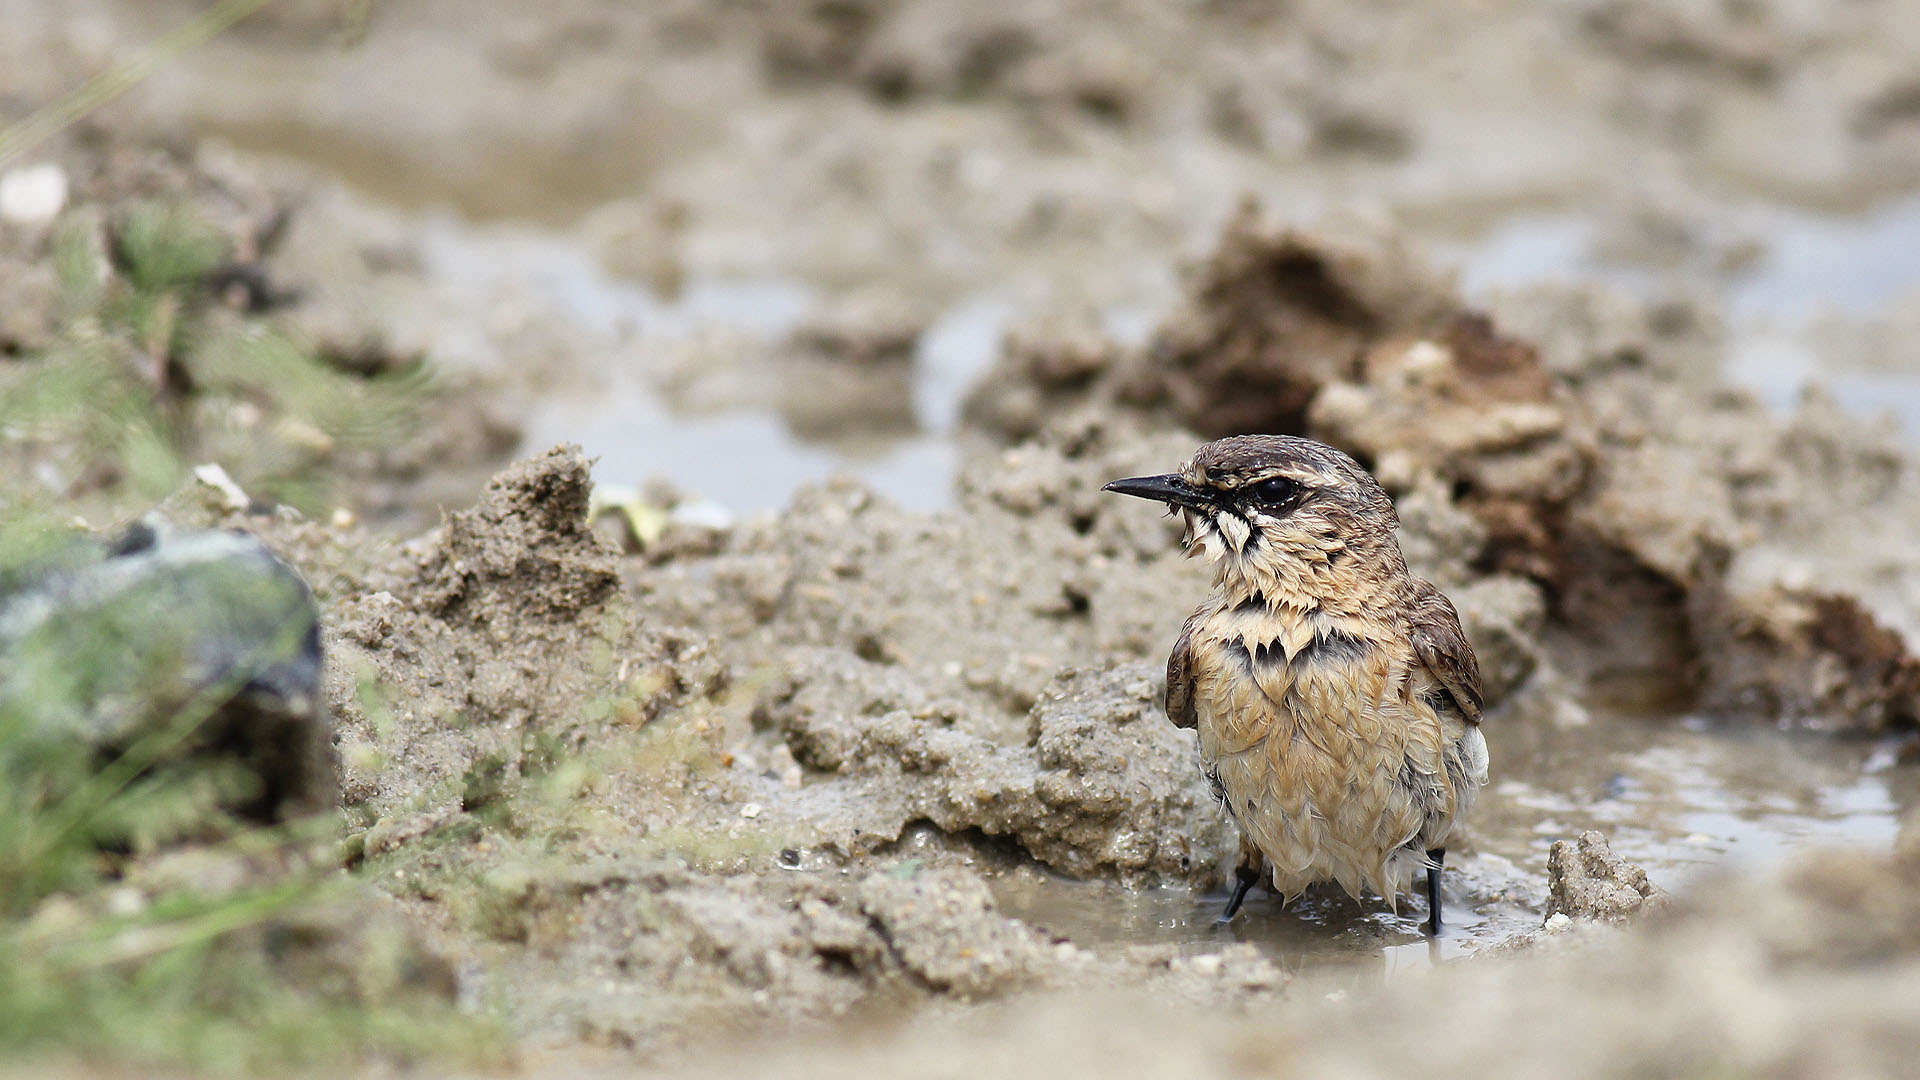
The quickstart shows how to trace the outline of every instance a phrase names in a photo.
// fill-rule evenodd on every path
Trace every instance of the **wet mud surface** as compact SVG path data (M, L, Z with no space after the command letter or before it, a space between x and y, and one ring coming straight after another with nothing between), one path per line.
M1178 21L1148 5L1124 20L1060 5L563 4L482 21L445 6L278 5L49 145L84 208L162 193L215 218L290 333L348 369L429 361L443 380L406 440L328 461L348 482L339 514L318 520L177 498L177 519L252 532L311 581L321 609L348 864L439 966L461 1007L501 1018L527 1071L666 1066L840 1076L849 1071L1363 1075L1388 1069L1603 1076L1729 1064L1759 1074L1876 1072L1920 1044L1895 988L1913 975L1915 745L1920 722L1920 487L1909 415L1917 248L1875 248L1836 222L1902 220L1920 150L1910 70L1920 19L1898 3L1857 4L1812 21L1794 5L1497 5L1472 19L1425 8L1218 4ZM1449 851L1447 936L1421 937L1421 912L1314 891L1288 907L1260 891L1232 926L1215 925L1236 840L1160 702L1165 654L1208 581L1167 518L1098 490L1110 478L1167 471L1205 438L1251 429L1309 434L1355 453L1395 496L1408 563L1454 598L1485 673L1494 779ZM187 9L89 2L62 16L0 0L19 36L0 46L1 94L36 103ZM0 347L17 356L51 335L47 229L0 226ZM1793 285L1809 261L1879 252L1843 298ZM426 71L448 91L423 98L399 70Z

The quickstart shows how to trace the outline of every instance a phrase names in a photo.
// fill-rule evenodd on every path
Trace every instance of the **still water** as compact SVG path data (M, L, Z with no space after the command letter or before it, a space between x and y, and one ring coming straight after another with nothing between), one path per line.
M1310 891L1289 906L1257 889L1232 925L1216 924L1227 895L1200 896L1179 888L1139 891L1024 872L1004 875L994 884L1003 908L1078 944L1172 944L1198 955L1235 941L1250 942L1283 969L1340 985L1360 983L1462 956L1541 925L1548 849L1590 827L1607 833L1617 853L1645 868L1655 883L1672 891L1716 867L1766 867L1798 849L1816 846L1885 851L1892 847L1902 810L1913 804L1920 782L1909 770L1881 767L1883 752L1870 742L1699 720L1598 714L1571 728L1531 719L1505 726L1498 711L1486 720L1495 774L1467 822L1465 842L1449 853L1447 930L1436 942L1419 933L1423 901L1404 901L1398 915L1378 901L1355 902L1331 886Z

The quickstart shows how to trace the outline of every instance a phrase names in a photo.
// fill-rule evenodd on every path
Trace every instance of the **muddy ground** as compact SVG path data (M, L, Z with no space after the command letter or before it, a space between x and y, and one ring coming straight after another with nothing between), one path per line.
M311 581L321 605L347 870L443 978L431 990L505 1029L515 1069L1093 1074L1146 1066L1180 1075L1890 1073L1920 1048L1901 986L1915 977L1913 804L1920 707L1920 488L1911 433L1856 400L1914 370L1912 261L1879 266L1895 286L1755 313L1750 298L1793 281L1791 214L1872 215L1910 202L1920 170L1919 16L1905 4L1203 5L601 4L387 6L283 1L34 152L66 171L76 214L160 195L216 221L286 332L342 371L383 371L424 358L442 377L413 430L378 448L322 455L338 512L238 508L200 487L172 500L176 518L255 532ZM1449 856L1453 934L1428 944L1410 912L1315 893L1290 910L1259 896L1233 928L1209 925L1235 840L1159 702L1165 653L1207 582L1167 518L1098 490L1110 478L1172 469L1203 439L1241 430L1308 433L1358 455L1396 498L1408 561L1455 599L1486 674L1495 783ZM0 104L13 117L158 32L192 5L1 3ZM26 358L56 335L51 221L0 225L0 347ZM1578 259L1514 280L1487 251L1539 213L1562 215L1594 238ZM1814 385L1802 397L1763 361L1786 343Z

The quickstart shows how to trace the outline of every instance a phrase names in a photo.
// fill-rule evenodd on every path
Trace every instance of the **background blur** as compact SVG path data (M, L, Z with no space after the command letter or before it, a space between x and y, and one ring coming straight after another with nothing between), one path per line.
M1358 220L1397 230L1414 254L1457 272L1470 302L1542 282L1598 283L1630 293L1707 300L1726 322L1728 376L1783 407L1814 381L1864 413L1887 408L1920 425L1914 337L1920 264L1920 13L1902 2L1753 0L1412 3L1226 0L942 4L884 0L555 0L535 6L486 0L277 0L203 48L171 59L93 122L201 136L286 163L306 194L275 260L304 290L296 317L493 381L504 424L530 449L573 438L598 457L601 481L635 485L654 475L739 511L777 507L799 483L848 467L912 507L945 502L959 402L1010 328L1041 317L1140 340L1171 305L1180 265L1206 252L1231 206L1250 193L1284 221ZM175 0L4 0L5 100L33 103L127 57L199 9Z

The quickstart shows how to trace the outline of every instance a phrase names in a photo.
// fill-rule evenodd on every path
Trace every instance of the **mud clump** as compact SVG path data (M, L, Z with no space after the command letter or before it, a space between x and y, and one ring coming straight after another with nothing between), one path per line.
M1169 881L1215 882L1229 847L1221 815L1199 772L1191 740L1167 723L1160 709L1157 674L1149 664L1126 664L1103 671L1067 670L1056 678L1032 709L1029 744L1013 748L952 727L952 706L928 702L897 680L891 695L875 698L859 661L841 662L831 677L814 676L774 690L758 711L762 721L777 729L802 765L836 774L806 794L846 808L821 820L821 827L846 850L896 840L911 822L930 821L947 833L977 832L1014 840L1027 855L1075 878L1108 877L1138 883ZM818 674L837 662L824 654L807 666Z
M615 553L602 547L588 524L591 484L589 462L575 450L557 447L543 456L514 464L490 482L478 506L451 514L438 534L411 548L412 566L391 573L401 582L397 588L411 604L445 621L505 629L520 615L545 623L575 620L604 607L620 586Z
M1779 76L1789 53L1808 44L1791 40L1762 7L1743 12L1711 5L1681 9L1635 0L1604 0L1581 6L1581 28L1606 49L1641 67L1675 66L1694 69L1737 82L1767 85Z
M1012 444L1030 440L1072 409L1083 408L1102 391L1110 391L1108 376L1127 352L1085 320L1054 321L1014 329L1003 342L993 377L981 380L967 395L962 412L968 423Z
M830 440L857 431L868 439L914 432L918 426L913 399L914 351L926 321L905 305L870 296L858 296L801 325L791 334L779 363L782 387L776 405L791 430L806 440Z
M1842 716L1871 731L1915 727L1920 721L1920 661L1910 653L1900 635L1876 619L1855 596L1776 588L1741 600L1725 641L1708 652L1712 666L1712 706L1723 712L1754 712L1791 718L1817 725Z
M1431 337L1403 333L1372 348L1357 378L1327 383L1313 401L1310 427L1316 436L1348 448L1400 483L1429 470L1450 488L1454 499L1481 522L1488 535L1474 562L1483 570L1518 573L1550 585L1563 585L1567 576L1562 523L1569 501L1584 488L1592 452L1588 435L1578 428L1572 397L1555 383L1532 346L1499 333L1484 315L1454 314Z
M967 999L1015 986L1036 962L1042 949L1032 933L1000 918L988 918L995 904L984 883L976 875L933 871L908 876L870 875L858 889L860 907L910 972L934 988Z
M1644 869L1621 860L1603 834L1589 830L1572 841L1560 840L1553 843L1548 856L1549 896L1547 916L1564 914L1570 917L1620 922L1667 904L1667 893L1650 882Z

